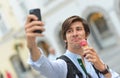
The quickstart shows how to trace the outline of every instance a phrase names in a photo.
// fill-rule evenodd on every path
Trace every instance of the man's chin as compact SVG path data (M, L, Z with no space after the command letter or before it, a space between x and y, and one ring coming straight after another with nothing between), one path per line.
M79 45L81 43L79 42L75 42L73 43Z
M79 43L75 43L74 45L76 48L80 48L80 44Z

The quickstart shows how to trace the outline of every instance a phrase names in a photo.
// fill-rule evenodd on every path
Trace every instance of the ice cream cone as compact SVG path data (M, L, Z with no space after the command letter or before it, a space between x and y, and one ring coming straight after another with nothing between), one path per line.
M88 48L88 44L86 40L82 40L80 43L80 46L84 49Z
M83 53L85 49L89 47L88 46L87 40L82 40L80 43L80 45L83 50ZM82 55L85 57L86 55L87 54Z

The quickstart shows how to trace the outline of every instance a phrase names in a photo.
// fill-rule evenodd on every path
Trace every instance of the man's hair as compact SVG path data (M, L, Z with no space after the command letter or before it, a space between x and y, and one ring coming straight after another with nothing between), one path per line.
M89 25L87 21L82 18L78 16L72 16L68 18L63 22L62 27L62 34L63 40L66 40L66 33L69 28L70 28L71 24L72 24L77 21L80 21L83 25L85 31L85 35L88 36L90 33ZM67 47L67 42L66 45Z

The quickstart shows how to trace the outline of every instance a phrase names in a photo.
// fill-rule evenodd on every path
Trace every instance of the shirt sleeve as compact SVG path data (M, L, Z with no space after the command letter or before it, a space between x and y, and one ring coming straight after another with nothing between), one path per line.
M40 58L36 61L34 61L36 62L32 61L31 56L29 57L28 62L34 69L38 71L47 78L66 78L67 70L67 65L65 61L61 59L60 59L53 61L49 61L47 57L46 57L42 54Z
M116 72L111 69L110 68L110 72L112 76L111 78L120 78L120 75ZM100 74L100 78L105 78L103 74ZM102 60L101 61L105 64Z
M111 78L120 78L120 75L114 71L110 69L110 72L112 76ZM100 76L100 78L105 78L103 74L99 74Z
M110 78L120 78L120 75L114 71L110 69L110 71L112 75L112 77Z

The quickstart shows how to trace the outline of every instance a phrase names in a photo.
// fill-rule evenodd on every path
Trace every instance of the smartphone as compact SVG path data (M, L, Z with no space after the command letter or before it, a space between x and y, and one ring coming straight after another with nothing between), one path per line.
M39 8L34 8L36 9L30 9L29 14L33 14L37 16L38 17L38 21L39 21L43 20L41 18L41 12ZM36 33L42 33L42 31L38 30L33 31ZM33 21L32 19L31 21Z

